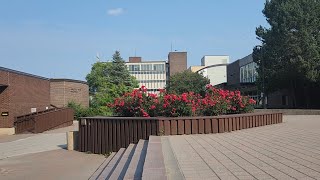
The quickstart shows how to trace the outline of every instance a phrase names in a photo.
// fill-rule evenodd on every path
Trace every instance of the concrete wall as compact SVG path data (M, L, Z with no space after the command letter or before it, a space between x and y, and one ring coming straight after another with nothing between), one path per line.
M201 71L205 77L206 77L210 80L210 84L212 85L216 85L227 82L227 65L229 62L229 56L204 56L201 60L201 65L207 67Z
M222 83L226 83L227 81L227 73L226 75L227 67L225 66L218 66L214 67L210 67L206 68L206 73L205 71L203 75L205 76L205 73L207 77L210 81L210 84L214 86Z
M12 70L3 68L0 71L0 84L2 84L0 92L0 113L5 112L9 112L9 116L0 116L0 128L9 128L13 127L14 117L30 113L32 108L36 108L37 111L41 111L45 109L50 106L50 84L49 79L44 78Z
M68 103L73 101L74 102L80 104L85 107L89 107L89 88L86 82L74 80L64 79L51 79L50 82L50 101L52 105L59 107L66 107Z
M201 60L201 65L204 66L208 66L220 64L228 64L229 62L229 56L221 55L223 56L211 55L208 55L204 56Z

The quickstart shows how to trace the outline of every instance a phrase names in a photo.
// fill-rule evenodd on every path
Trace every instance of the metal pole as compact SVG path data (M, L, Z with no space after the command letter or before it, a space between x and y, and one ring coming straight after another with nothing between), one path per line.
M265 59L261 58L262 64L262 70L263 78L262 76L263 80L262 87L263 85L262 89L263 93L262 92L263 96L262 98L263 102L263 109L266 109L266 104L265 99L266 101L265 96L265 73L264 60Z

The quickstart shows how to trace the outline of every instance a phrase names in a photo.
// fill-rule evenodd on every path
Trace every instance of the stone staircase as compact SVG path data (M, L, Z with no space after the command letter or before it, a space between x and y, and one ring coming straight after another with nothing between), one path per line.
M149 140L141 140L136 144L130 144L127 149L122 148L117 152L111 153L109 157L105 160L89 179L91 180L118 179L138 180L139 179L157 179L162 180L167 178L163 154L162 149L163 149L161 141L161 137L157 136L150 136Z

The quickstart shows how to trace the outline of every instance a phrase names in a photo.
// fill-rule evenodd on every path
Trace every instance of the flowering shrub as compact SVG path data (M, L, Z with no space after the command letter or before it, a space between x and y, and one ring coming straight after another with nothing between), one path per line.
M150 117L163 116L168 117L191 116L211 116L227 114L243 113L252 112L255 101L245 96L241 96L240 91L232 91L217 89L208 84L206 87L206 93L204 97L201 96L192 92L187 93L183 93L179 95L175 94L169 94L162 90L161 90L159 95L155 94L147 93L147 89L143 86L139 89L133 90L132 92L128 93L121 97L116 99L114 103L107 105L113 108L116 115L132 117Z

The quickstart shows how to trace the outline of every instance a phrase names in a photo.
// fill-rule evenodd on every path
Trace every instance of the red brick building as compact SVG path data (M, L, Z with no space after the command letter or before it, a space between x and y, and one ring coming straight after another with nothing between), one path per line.
M168 57L169 77L177 73L182 72L186 70L187 70L187 52L169 52Z
M74 102L78 104L80 104L84 107L88 107L89 105L89 88L87 84L87 82L83 81L68 79L50 79L50 100L52 105L59 107L66 107L69 102Z
M87 107L89 106L89 89L86 82L82 81L67 79L51 79L22 72L2 67L0 67L0 134L14 134L14 117L22 115L45 110L53 105L59 107L63 107L67 105L67 103L73 101Z
M48 78L37 76L30 74L1 67L0 68L0 128L12 128L14 121L14 117L17 116L29 113L33 110L39 111L44 110L50 106L50 82Z

